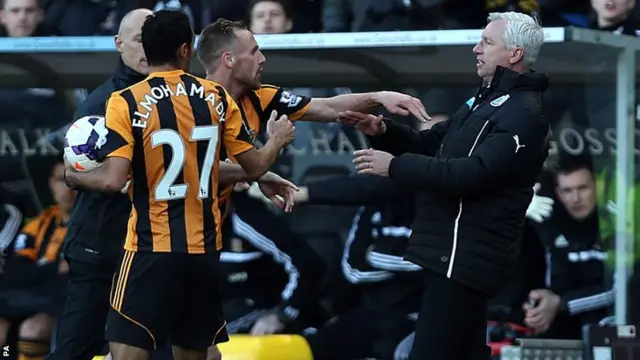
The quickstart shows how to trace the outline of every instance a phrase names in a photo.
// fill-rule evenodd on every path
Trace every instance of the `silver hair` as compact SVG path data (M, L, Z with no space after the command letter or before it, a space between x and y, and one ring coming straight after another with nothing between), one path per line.
M503 20L508 21L503 35L507 49L523 48L524 53L523 58L527 66L533 65L536 61L539 55L541 48L544 43L544 32L542 27L535 18L526 14L515 12L496 12L488 14L488 22Z

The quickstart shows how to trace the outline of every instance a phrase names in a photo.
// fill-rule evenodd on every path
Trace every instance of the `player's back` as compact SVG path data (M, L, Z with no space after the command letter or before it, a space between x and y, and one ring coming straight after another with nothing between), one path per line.
M133 203L125 249L132 251L174 252L195 254L215 251L219 220L219 211L217 205L217 181L218 157L222 128L227 107L227 93L215 83L179 71L155 72L143 81L114 95L123 98L131 120L133 143L131 198Z

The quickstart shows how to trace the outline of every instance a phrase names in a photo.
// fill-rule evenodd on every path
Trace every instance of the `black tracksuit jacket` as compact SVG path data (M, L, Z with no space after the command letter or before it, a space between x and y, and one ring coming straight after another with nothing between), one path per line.
M548 154L549 125L542 115L542 95L548 85L547 76L533 72L519 74L499 66L489 86L480 87L476 95L458 110L449 120L435 125L429 130L419 132L394 122L386 121L387 131L383 135L370 138L374 148L390 152L396 156L390 163L389 176L408 188L416 189L416 216L412 225L413 231L405 259L493 296L504 282L508 272L519 253L526 212L533 195L532 189Z
M127 229L127 223L131 209L131 201L127 195L119 194L112 194L89 191L80 191L76 199L68 225L68 230L62 250L65 257L70 259L98 263L115 265L122 250L123 244ZM75 112L74 119L91 115L105 115L106 102L114 91L123 89L143 80L145 76L128 67L120 60L114 75L94 90Z

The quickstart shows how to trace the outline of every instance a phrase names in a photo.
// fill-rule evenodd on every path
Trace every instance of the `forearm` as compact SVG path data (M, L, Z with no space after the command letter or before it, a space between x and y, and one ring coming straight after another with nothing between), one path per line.
M383 134L376 136L369 136L368 138L370 141L373 148L391 153L392 155L397 156L401 155L405 153L421 154L425 155L425 141L421 138L420 133L407 125L398 123L394 121L385 119L384 122L386 130Z
M374 205L386 202L403 195L403 191L400 185L391 179L376 176L362 175L357 175L353 176L336 177L312 182L307 185L305 191L301 191L301 196L305 202L316 204L329 205Z
M239 182L243 182L252 181L256 179L252 177L240 166L242 165L228 163L224 161L219 161L219 185L224 186L232 185Z
M257 150L258 154L258 158L254 166L250 169L245 169L247 172L249 177L256 179L267 173L270 168L276 161L279 155L282 148L281 144L276 141L268 141L265 146Z
M104 192L119 192L124 187L126 180L122 182L117 179L115 179L106 172L104 167L99 167L94 170L87 172L65 171L65 179L68 186L72 188L78 188L84 190L90 190Z
M372 92L370 93L345 94L327 98L314 98L311 102L309 109L301 120L325 122L334 122L338 117L338 113L347 111L348 110L362 112L367 112L379 105L378 99L380 92Z

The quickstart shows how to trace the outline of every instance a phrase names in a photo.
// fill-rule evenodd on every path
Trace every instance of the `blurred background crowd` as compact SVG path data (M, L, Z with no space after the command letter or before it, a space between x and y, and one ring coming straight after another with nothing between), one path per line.
M275 167L277 172L301 185L295 212L286 215L269 205L254 187L237 191L235 212L225 224L224 272L221 281L226 299L225 308L231 333L305 333L311 343L328 344L326 353L314 353L318 359L392 358L398 344L412 333L421 287L418 267L402 260L402 251L411 233L412 201L395 188L383 193L369 191L376 185L351 175L350 151L367 146L366 140L351 129L335 124L299 124L297 139ZM581 339L583 325L597 323L609 315L613 304L611 251L615 234L615 83L612 79L594 84L586 80L603 68L616 66L607 56L593 53L588 72L576 80L552 82L544 101L553 132L551 154L529 212L523 250L510 284L491 306L492 318L499 323L506 321L525 327L497 327L489 333L491 342L523 335L567 339ZM114 36L123 15L135 8L172 9L188 13L196 32L219 17L247 22L255 34L464 29L482 29L488 12L513 10L533 14L547 27L573 26L601 30L627 36L640 36L636 0L142 0L1 0L0 15L2 37L81 36ZM59 143L37 141L71 122L74 110L91 89L2 88L0 97L0 291L31 287L50 296L52 287L64 294L66 267L60 248L75 193L64 186ZM395 89L420 96L433 120L429 123L412 124L423 129L444 120L475 94L476 79L470 75L468 83ZM22 319L0 319L0 345L8 342L12 336L50 337L57 309L50 310L47 320L28 321L37 314L26 314ZM546 326L531 327L524 320L522 306L534 293L540 299L548 299ZM287 91L303 96L318 97L383 89L288 87ZM635 177L635 222L638 226L640 173ZM640 170L640 130L636 130L636 151L631 155ZM316 158L311 165L296 159L305 148ZM630 299L640 300L640 289L631 281ZM640 323L638 309L629 308L630 321ZM6 297L0 297L0 306L10 306Z

